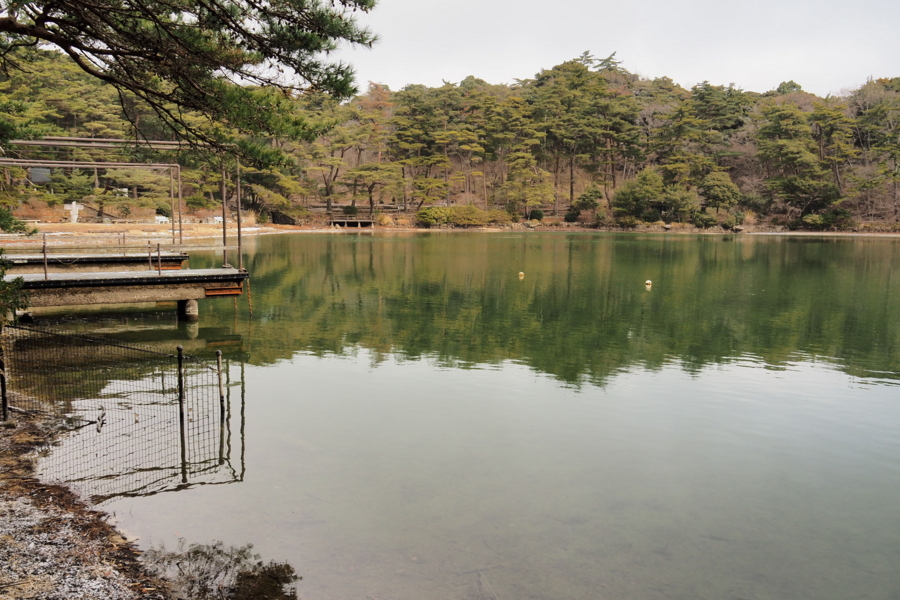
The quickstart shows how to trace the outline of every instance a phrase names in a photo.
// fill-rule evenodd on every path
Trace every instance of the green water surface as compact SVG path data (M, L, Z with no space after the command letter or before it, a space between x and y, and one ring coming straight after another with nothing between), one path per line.
M589 599L803 599L896 598L900 592L900 292L899 239L761 236L661 236L530 233L316 234L248 238L244 261L252 280L245 297L202 300L200 334L167 323L122 328L131 341L191 338L225 350L231 386L240 377L244 403L239 433L236 417L230 424L242 447L240 482L116 500L104 507L143 545L220 541L237 546L249 542L267 559L288 560L303 577L297 592L307 600L490 598ZM191 268L215 266L221 255L195 254Z

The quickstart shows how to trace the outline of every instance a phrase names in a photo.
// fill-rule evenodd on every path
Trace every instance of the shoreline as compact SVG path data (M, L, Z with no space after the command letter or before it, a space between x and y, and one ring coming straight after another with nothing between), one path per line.
M900 237L900 231L791 231L781 227L747 227L740 231L729 231L719 228L702 229L686 226L667 229L658 225L643 225L633 229L606 227L565 227L541 224L534 226L518 223L502 227L444 227L436 228L381 226L374 228L340 228L316 224L286 225L260 224L242 227L241 237L250 237L283 234L404 233L499 233L522 232L619 234L682 235L779 236L821 237ZM188 223L184 225L182 240L173 242L170 225L139 224L49 223L41 225L36 234L29 236L22 234L0 234L0 248L27 248L41 245L46 235L48 247L65 246L67 239L85 246L112 246L123 245L139 249L158 243L163 246L189 246L200 240L221 240L223 236L221 225ZM225 232L229 247L233 246L238 233L236 225L229 224ZM213 245L221 248L221 242Z
M50 600L64 599L117 600L169 600L167 584L150 573L140 561L140 551L107 521L110 515L92 508L67 486L41 481L36 474L37 454L55 439L52 420L33 415L16 414L14 428L5 424L0 430L0 562L0 598L20 599L39 598Z

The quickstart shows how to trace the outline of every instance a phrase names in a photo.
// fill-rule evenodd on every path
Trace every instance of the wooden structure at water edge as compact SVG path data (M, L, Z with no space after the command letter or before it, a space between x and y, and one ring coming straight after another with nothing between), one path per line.
M44 272L46 264L47 271L68 273L105 271L146 271L155 269L166 270L179 270L185 268L189 256L183 252L160 252L157 256L152 252L113 254L108 253L92 254L14 254L5 256L8 274L19 275Z
M199 317L198 300L213 297L242 295L244 282L250 276L246 271L225 265L221 268L203 269L185 269L189 255L181 251L162 252L161 245L145 253L123 251L119 253L75 252L70 248L64 253L50 255L45 241L41 254L10 254L5 256L8 267L6 281L22 278L22 286L29 296L29 308L35 308L108 304L127 304L161 302L177 302L179 318L195 322Z
M375 220L371 218L351 216L333 216L329 219L329 223L332 227L345 228L375 228Z
M98 272L35 274L18 275L23 278L23 289L29 292L29 307L48 307L99 304L129 304L134 303L175 301L178 305L179 316L188 320L197 320L199 313L197 301L204 298L239 295L243 294L243 284L249 273L233 268L190 270ZM8 274L7 279L15 278Z

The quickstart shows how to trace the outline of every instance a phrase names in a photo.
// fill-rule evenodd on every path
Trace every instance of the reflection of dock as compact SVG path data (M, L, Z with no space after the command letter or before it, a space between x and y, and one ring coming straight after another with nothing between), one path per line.
M198 327L194 324L183 325L160 329L125 331L115 328L96 327L90 331L90 335L100 337L111 344L136 344L163 354L169 354L175 346L182 346L186 354L211 359L218 349L226 356L237 361L245 357L245 341L243 335L229 333L223 328L206 328ZM21 359L26 361L39 356L53 342L33 339L26 344L20 344L12 346ZM74 336L69 345L77 349L79 331L68 330L63 326L55 326L54 331ZM146 360L139 356L120 356L116 359L121 366L131 361L140 362ZM103 350L95 347L95 355L103 355ZM91 341L85 341L82 346L95 346Z
M239 361L248 359L249 338L240 333L235 333L235 326L206 326L202 323L186 323L177 319L173 313L155 311L155 307L128 311L120 310L113 314L101 311L88 313L87 308L80 310L77 318L71 319L68 313L58 309L50 308L34 311L38 315L34 329L47 328L59 333L80 336L99 337L114 343L136 345L169 354L175 346L182 346L186 354L213 361L216 350L221 350L226 359Z
M240 334L225 333L221 328L200 328L195 331L181 330L177 328L142 332L137 335L131 336L126 333L118 334L112 334L106 337L128 343L138 343L144 346L164 351L172 348L174 344L181 345L186 353L194 355L212 355L216 350L220 350L227 356L242 356L244 351L244 337Z

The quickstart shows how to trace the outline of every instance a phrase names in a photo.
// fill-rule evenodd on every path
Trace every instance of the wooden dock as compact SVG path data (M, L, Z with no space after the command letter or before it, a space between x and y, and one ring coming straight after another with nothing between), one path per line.
M345 228L370 228L374 229L375 225L374 219L370 218L342 217L332 217L330 220L330 225Z
M229 267L215 269L175 270L99 272L35 273L5 276L7 281L21 277L23 281L23 289L29 293L29 307L53 307L98 304L130 304L135 303L177 301L179 315L189 321L198 320L197 300L212 297L242 295L243 283L249 276L248 272Z
M8 265L7 274L43 273L45 264L49 272L139 271L184 269L189 257L185 252L146 252L138 253L55 254L6 254L4 257Z

